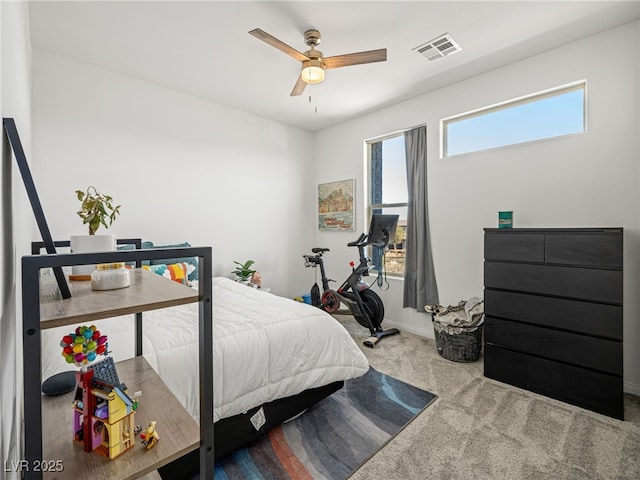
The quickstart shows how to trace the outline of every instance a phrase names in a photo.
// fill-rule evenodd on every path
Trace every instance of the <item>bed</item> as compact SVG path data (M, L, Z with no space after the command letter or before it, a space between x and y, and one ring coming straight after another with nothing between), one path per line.
M363 375L369 368L367 360L342 325L325 312L311 306L245 286L226 278L213 278L214 387L215 457L220 458L293 416L340 388L345 380ZM198 420L199 403L197 366L198 362L198 326L197 303L144 313L143 347L144 356L192 416ZM109 337L109 346L116 361L134 356L133 320L130 316L97 321L96 326ZM71 330L69 326L43 331L43 379L69 368L60 355L60 338Z

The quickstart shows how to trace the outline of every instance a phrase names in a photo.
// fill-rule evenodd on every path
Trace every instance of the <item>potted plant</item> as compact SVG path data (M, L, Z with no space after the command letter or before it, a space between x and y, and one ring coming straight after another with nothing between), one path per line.
M107 234L96 235L97 230L102 226L106 229L110 227L120 213L121 205L115 205L111 196L99 193L95 187L89 186L86 191L76 190L77 199L81 202L81 208L75 213L83 219L83 224L88 226L88 235L72 235L70 241L72 253L82 253L108 251L116 251L116 236ZM82 265L80 266L73 266L70 280L91 280L91 272L95 269L95 265Z
M105 228L109 228L119 214L121 205L114 206L112 196L101 194L93 186L89 186L85 193L81 190L76 190L77 199L81 202L81 209L75 213L83 219L83 224L88 224L89 230L89 235L94 235L102 224Z
M250 268L255 263L253 260L249 260L243 263L236 261L232 262L236 264L236 269L230 273L237 275L237 281L244 283L249 283L251 277L256 271Z

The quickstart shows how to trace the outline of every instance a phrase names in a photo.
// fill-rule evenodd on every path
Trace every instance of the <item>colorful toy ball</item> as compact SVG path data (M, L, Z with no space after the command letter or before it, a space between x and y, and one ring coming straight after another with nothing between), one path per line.
M97 329L95 325L88 326L78 326L73 333L63 336L60 345L62 348L62 355L67 363L73 363L79 367L95 361L98 355L108 355L108 339L106 335L102 335Z

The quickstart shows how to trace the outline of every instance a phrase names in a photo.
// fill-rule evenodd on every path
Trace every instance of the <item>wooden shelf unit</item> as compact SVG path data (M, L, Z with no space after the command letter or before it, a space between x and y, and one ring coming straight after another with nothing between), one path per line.
M146 270L138 269L130 269L131 284L129 288L101 291L93 291L89 281L70 281L69 284L72 295L72 299L63 299L59 296L56 284L52 277L43 277L40 282L41 299L40 304L42 330L55 327L93 321L101 319L187 304L198 302L198 293L194 289L186 287L175 282Z
M94 478L134 479L145 475L193 450L200 449L200 479L212 478L214 465L213 438L212 255L210 247L188 247L173 249L138 250L83 254L33 255L22 258L22 292L23 322L25 466L23 470L25 479ZM89 324L95 320L142 312L195 302L199 302L199 345L200 427L141 355L117 364L119 376L126 382L130 391L142 391L140 407L136 414L136 423L142 425L157 419L161 440L153 449L148 451L139 444L112 461L98 454L84 452L82 446L72 441L70 396L48 397L41 395L41 330L66 325ZM90 282L69 282L72 298L62 300L57 284L50 279L40 279L39 271L44 268L114 262L119 261L134 262L178 257L199 257L199 287L198 291L145 270L135 269L131 270L131 285L124 289L105 291L91 291ZM63 471L42 472L34 469L44 461L58 461Z

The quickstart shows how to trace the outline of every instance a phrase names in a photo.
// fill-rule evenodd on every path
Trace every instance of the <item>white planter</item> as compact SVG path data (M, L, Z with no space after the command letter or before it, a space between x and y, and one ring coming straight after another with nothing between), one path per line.
M71 253L87 253L111 251L116 251L116 235L72 235L70 238ZM72 266L72 271L69 277L70 280L91 280L91 274L95 269L95 265L79 265L77 266Z

